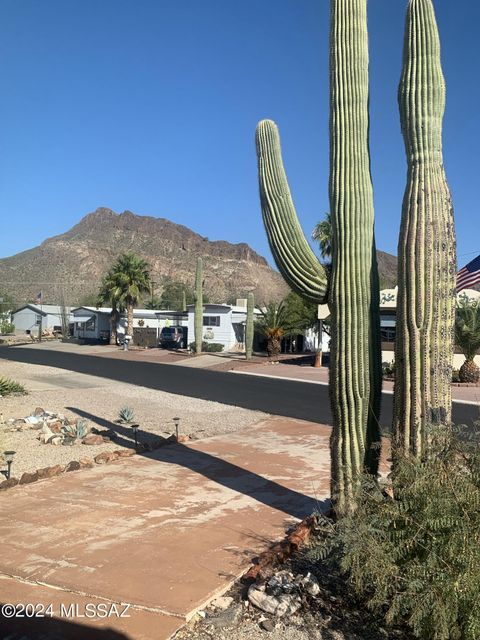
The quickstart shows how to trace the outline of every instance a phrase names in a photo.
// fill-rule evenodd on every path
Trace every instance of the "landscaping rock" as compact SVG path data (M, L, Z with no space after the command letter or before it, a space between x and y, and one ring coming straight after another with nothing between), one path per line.
M54 445L57 446L61 445L63 442L63 436L55 436L49 440L49 443Z
M27 484L35 482L39 480L39 476L37 472L30 473L26 472L24 473L23 473L20 479L19 484Z
M11 477L11 478L0 483L0 490L5 490L15 486L19 484L19 480L17 478Z
M299 584L303 591L314 597L320 593L320 586L318 581L309 571L304 577L299 580Z
M33 413L33 416L41 416L45 415L46 412L45 411L42 407L36 407Z
M104 444L104 440L102 436L95 434L92 433L83 438L82 443L85 445L100 445Z
M80 468L82 469L91 468L94 466L94 462L92 459L86 458L82 458L79 460Z
M206 624L215 628L218 629L236 626L240 620L243 612L240 603L227 609L218 615L216 616L210 617L205 620L205 624Z
M188 435L184 434L180 434L176 440L179 443L185 443L189 441L190 439L190 437Z
M103 452L99 454L94 458L96 464L103 464L111 462L117 459L118 459L118 455L114 452Z
M81 469L81 467L80 462L76 461L71 461L66 465L65 470L66 472L77 471Z
M275 624L269 619L265 619L260 622L260 627L265 631L269 632L273 632L275 628Z
M298 595L284 593L278 596L268 595L265 591L265 587L252 584L249 589L248 594L248 598L251 604L264 611L278 617L282 617L286 615L291 615L297 611L301 605L301 601Z
M119 449L121 450L116 450L112 453L118 454L116 455L120 458L125 458L129 457L134 456L136 452L134 450L130 449Z
M38 478L41 479L51 478L52 477L57 476L64 472L65 468L63 465L58 464L53 466L47 467L40 469L36 472L38 474Z
M52 422L48 422L47 425L48 427L53 433L60 434L63 426L61 422L59 421L54 421Z

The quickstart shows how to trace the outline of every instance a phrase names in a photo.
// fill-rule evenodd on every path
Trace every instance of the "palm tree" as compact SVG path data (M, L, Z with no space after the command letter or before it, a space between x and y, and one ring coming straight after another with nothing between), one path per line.
M110 318L110 338L109 342L113 345L117 344L117 329L120 316L120 313L124 311L124 306L122 298L122 293L119 281L112 269L103 277L102 282L97 298L97 307L103 306L111 307Z
M331 214L326 212L325 219L317 223L314 228L312 234L312 239L319 243L321 257L326 260L329 261L332 256L333 249L332 248L332 229Z
M458 306L456 311L455 334L455 343L462 351L466 359L459 371L459 378L461 382L478 382L480 378L480 368L474 363L474 358L480 346L480 303L476 302L463 302Z
M127 312L127 335L133 335L133 310L142 295L151 291L151 280L147 262L142 258L130 252L120 255L112 268L112 273L119 292L118 300L120 300L125 307Z
M281 350L281 342L282 338L291 328L287 313L287 308L283 300L278 304L273 302L268 304L265 309L261 310L261 318L257 321L257 325L262 333L264 334L267 340L267 352L270 358L277 358Z

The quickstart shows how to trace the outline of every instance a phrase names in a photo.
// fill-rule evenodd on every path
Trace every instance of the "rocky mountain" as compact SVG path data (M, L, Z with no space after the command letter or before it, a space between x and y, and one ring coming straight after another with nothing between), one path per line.
M377 251L377 260L379 273L380 285L381 289L394 287L397 282L397 257L391 254L381 251Z
M39 291L43 291L45 303L59 303L63 295L67 304L77 304L88 296L97 292L102 277L121 252L132 251L146 259L150 266L155 293L160 293L164 283L171 281L179 281L193 287L196 261L198 255L204 258L205 291L212 301L224 302L253 291L259 302L281 299L288 290L281 276L267 265L267 261L244 243L234 244L224 241L210 241L186 227L162 218L136 215L129 211L118 214L107 208L100 208L86 216L67 232L45 240L40 246L0 260L0 290L13 296L17 303L34 299Z
M107 208L99 208L94 212L89 214L67 232L45 240L40 246L0 260L0 290L13 296L18 305L28 300L33 300L40 290L44 293L44 303L59 303L63 297L67 305L75 305L96 294L102 277L121 252L132 251L146 259L150 266L155 294L159 294L164 284L172 281L185 283L189 288L193 286L196 260L199 255L204 259L205 290L211 301L223 302L244 296L251 290L259 303L282 299L289 290L279 274L268 265L265 259L244 243L234 244L224 241L211 241L188 228L165 219L137 215L129 211L118 214ZM383 252L377 252L382 287L393 286L396 276L396 257Z

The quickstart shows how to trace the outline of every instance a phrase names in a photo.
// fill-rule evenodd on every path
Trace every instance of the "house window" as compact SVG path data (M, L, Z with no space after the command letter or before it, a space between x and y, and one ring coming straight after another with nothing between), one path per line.
M92 318L88 320L85 324L85 330L88 331L95 331L96 325L96 318L94 315Z
M395 327L381 327L381 341L384 342L395 342L396 331Z
M394 314L382 313L380 314L381 336L381 342L394 342L396 333L396 318Z
M220 326L220 316L203 316L203 326L205 327Z

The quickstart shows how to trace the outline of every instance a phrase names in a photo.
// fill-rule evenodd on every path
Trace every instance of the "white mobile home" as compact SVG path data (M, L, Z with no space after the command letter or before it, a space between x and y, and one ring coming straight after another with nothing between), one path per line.
M72 320L74 324L74 337L82 340L91 341L109 342L111 326L110 317L112 309L107 307L79 307L72 310ZM182 325L186 324L186 314L165 310L134 309L133 325L134 329L155 329L157 339L162 328L166 326ZM123 337L126 332L127 322L126 313L122 313L117 326L118 337ZM155 344L159 343L155 339Z
M203 307L203 333L202 340L208 343L216 343L223 344L223 351L242 351L244 348L245 337L246 307L237 305L215 304L205 304ZM187 306L188 318L188 328L189 342L194 342L194 305ZM259 311L255 309L255 315L259 315Z
M15 326L15 333L29 332L36 333L41 324L42 330L52 332L57 331L62 332L62 307L55 305L44 305L28 304L12 312L12 321ZM70 314L67 309L68 320L70 321Z

